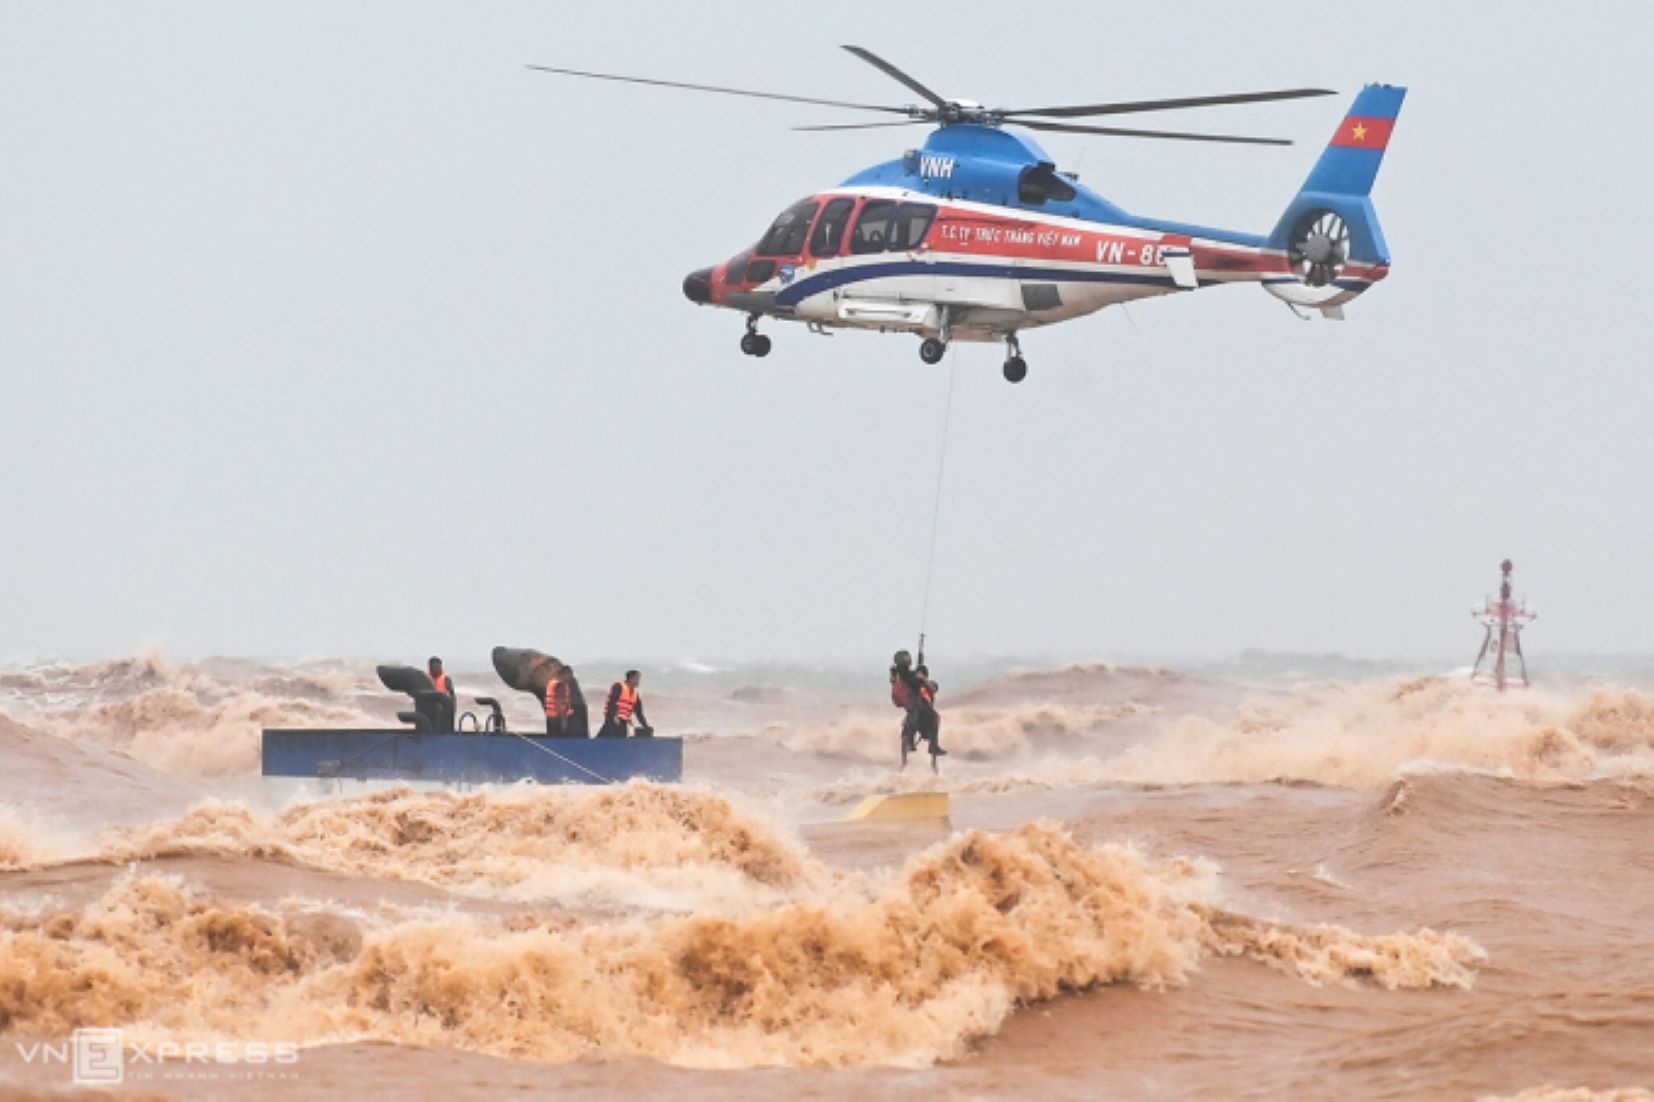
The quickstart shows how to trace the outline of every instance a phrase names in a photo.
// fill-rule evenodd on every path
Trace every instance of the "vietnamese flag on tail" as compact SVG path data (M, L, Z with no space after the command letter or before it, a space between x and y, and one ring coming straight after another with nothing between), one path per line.
M1406 92L1406 88L1370 83L1358 94L1304 185L1303 192L1365 196L1369 193L1390 138Z
M1351 114L1345 118L1329 144L1340 147L1367 148L1381 151L1386 148L1395 122L1393 118L1363 116Z

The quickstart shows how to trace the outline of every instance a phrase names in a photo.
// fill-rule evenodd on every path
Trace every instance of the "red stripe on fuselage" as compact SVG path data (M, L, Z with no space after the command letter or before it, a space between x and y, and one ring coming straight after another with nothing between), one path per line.
M1092 265L1162 268L1161 252L1169 245L1191 246L1188 235L1168 234L1141 236L1110 232L1109 228L1056 224L942 205L922 247L932 252L972 257L1068 262ZM1236 272L1273 272L1285 268L1281 256L1243 248L1232 249L1202 243L1192 247L1197 268Z
M1176 233L1136 233L1103 224L1048 220L957 205L936 201L938 212L920 247L910 253L984 261L1055 262L1080 266L1166 274L1163 252L1174 245L1189 248L1197 271L1203 279L1253 279L1293 273L1289 260L1281 251L1199 239ZM873 258L849 253L848 236L838 255L818 258L807 256L771 258L777 266L796 265L801 279L819 265ZM1340 278L1379 280L1387 274L1388 265L1347 264ZM731 288L726 281L727 265L719 265L713 279L712 302L722 305ZM823 203L842 193L830 192L814 196Z
M1292 270L1283 253L1202 240L1185 234L1129 235L1111 232L1109 228L1057 224L942 205L922 247L930 251L970 257L1072 262L1095 266L1122 266L1164 270L1163 251L1170 246L1190 247L1196 270L1204 276L1277 274ZM1345 278L1383 279L1389 267L1351 263L1340 272Z

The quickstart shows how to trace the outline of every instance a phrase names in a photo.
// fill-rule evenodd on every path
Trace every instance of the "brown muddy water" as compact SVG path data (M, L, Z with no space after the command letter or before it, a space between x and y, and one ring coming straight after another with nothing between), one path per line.
M940 775L894 769L895 714L871 685L776 671L676 677L647 699L662 732L688 735L683 786L420 788L266 781L257 776L259 727L384 724L397 704L345 663L177 665L149 655L84 665L36 665L0 673L0 1097L72 1094L72 1031L119 1028L125 1092L166 1097L444 1097L508 1090L513 1096L741 1098L1654 1098L1654 700L1646 685L1578 682L1499 697L1455 679L1238 680L1098 665L1002 674L942 699L949 756ZM866 793L936 790L952 796L948 823L850 824L838 821ZM461 694L496 692L491 676L460 671ZM530 730L533 705L521 697L513 717Z

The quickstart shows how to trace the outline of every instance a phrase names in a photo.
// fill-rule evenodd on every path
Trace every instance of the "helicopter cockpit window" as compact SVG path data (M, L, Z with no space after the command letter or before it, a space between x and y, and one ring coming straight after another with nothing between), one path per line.
M782 257L800 255L803 251L806 237L819 205L813 201L805 201L790 207L778 217L763 237L755 251L757 255Z
M930 204L916 203L902 203L892 219L890 240L888 247L891 251L909 251L919 248L935 216L936 208Z
M895 201L875 199L867 202L863 207L852 235L851 250L853 254L864 254L884 251L889 243L891 216L896 206Z
M809 250L812 255L820 257L836 256L841 248L850 213L855 205L855 200L848 197L839 197L828 202L810 238Z
M1076 189L1056 172L1055 167L1048 163L1039 163L1023 170L1018 180L1018 197L1020 202L1032 205L1042 204L1048 201L1068 202L1076 198Z

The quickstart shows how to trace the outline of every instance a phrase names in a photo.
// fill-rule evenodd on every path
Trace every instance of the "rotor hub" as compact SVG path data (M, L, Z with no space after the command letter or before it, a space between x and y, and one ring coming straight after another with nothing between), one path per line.
M970 100L949 100L939 107L909 105L906 109L909 118L916 122L934 123L945 126L967 124L997 127L1004 123L1003 113Z

